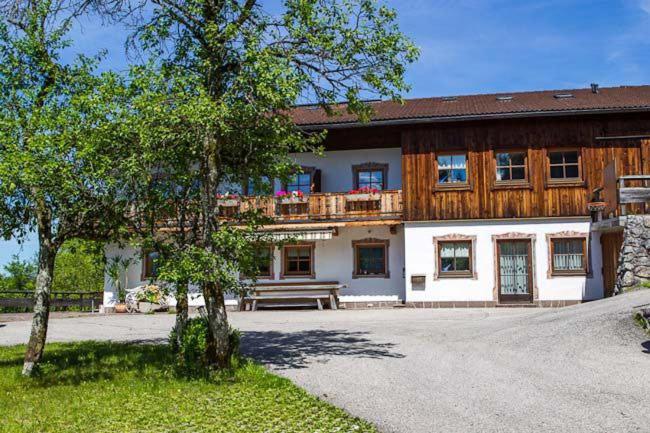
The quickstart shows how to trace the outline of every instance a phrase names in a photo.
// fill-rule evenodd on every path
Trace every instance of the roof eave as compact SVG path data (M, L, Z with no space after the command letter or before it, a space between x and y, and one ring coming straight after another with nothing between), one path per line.
M381 126L391 126L417 124L457 122L464 121L498 119L549 117L577 115L610 114L641 112L650 112L650 106L642 107L617 108L599 109L537 111L523 112L498 113L471 115L423 117L380 120L365 122L360 122L356 121L352 122L308 124L297 125L300 129L307 130L339 129Z

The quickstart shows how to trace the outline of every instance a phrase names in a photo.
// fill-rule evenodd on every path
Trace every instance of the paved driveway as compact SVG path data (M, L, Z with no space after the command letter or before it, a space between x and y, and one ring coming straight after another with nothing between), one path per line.
M313 393L357 415L373 422L386 432L608 432L650 432L650 338L631 324L631 307L650 303L650 290L584 305L555 310L535 309L324 311L233 313L230 320L245 332L244 351ZM173 321L173 315L150 316L101 316L52 320L50 340L103 339L130 340L152 340L165 338ZM0 345L26 341L29 322L11 322L0 328Z

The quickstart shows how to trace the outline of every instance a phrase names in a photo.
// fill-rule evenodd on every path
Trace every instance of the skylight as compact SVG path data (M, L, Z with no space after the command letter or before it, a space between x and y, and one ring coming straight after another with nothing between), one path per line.
M496 99L498 101L509 101L513 100L513 96L509 95L506 95L502 96L497 96Z
M555 94L554 97L556 99L567 99L574 98L574 95L569 93L566 93L562 94Z

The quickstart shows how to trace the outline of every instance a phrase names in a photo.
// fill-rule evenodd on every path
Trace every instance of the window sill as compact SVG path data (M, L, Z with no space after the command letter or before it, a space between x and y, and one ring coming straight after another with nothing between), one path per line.
M283 274L285 275L281 275L280 278L281 280L286 279L315 279L315 274L295 275L289 275Z
M551 277L585 277L589 274L583 270L579 271L568 271L562 272L554 271L551 273Z
M353 274L352 277L354 279L373 279L371 278L380 279L386 279L390 278L390 273L385 273L387 274L370 274L366 275L362 274Z
M577 179L579 180L548 180L544 183L546 188L551 188L574 187L586 187L586 181Z
M457 191L473 191L472 185L467 183L460 184L434 184L433 192Z
M436 276L435 280L446 279L474 279L477 277L472 273L464 273L452 274L442 273L437 275Z
M532 185L528 182L516 182L496 181L491 188L492 191L497 190L509 190L526 189L531 190L533 189Z

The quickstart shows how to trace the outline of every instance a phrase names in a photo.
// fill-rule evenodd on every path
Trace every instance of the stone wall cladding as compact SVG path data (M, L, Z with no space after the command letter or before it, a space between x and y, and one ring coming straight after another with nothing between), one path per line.
M618 294L623 292L627 289L637 286L642 283L650 281L650 215L631 215L626 218L623 241L619 258L617 273L617 279L615 292Z

